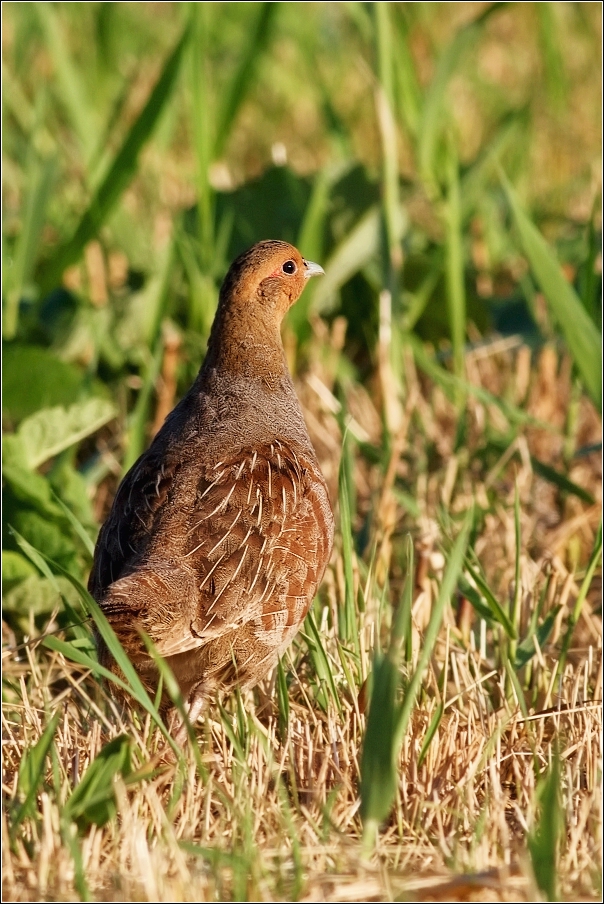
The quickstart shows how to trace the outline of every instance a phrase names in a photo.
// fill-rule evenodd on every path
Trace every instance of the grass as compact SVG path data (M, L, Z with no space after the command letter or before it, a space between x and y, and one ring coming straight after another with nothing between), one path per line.
M315 4L301 20L298 4L4 4L3 627L3 893L5 900L601 900L601 388L600 135L589 109L601 109L600 82L594 78L601 16L596 4ZM283 328L286 353L339 520L334 555L306 623L275 671L255 691L213 702L172 766L159 757L167 727L125 658L123 677L137 706L119 708L96 656L90 630L92 619L117 658L124 655L85 587L94 540L120 478L191 380L203 356L221 279L238 250L268 235L294 241L327 272L305 294Z

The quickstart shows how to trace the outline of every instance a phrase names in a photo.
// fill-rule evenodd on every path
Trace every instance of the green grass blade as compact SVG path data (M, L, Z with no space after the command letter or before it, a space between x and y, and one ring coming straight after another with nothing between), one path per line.
M473 521L473 512L469 511L465 519L460 532L450 553L440 589L432 610L429 623L424 636L416 669L407 687L396 727L395 743L398 751L407 727L424 672L427 666L435 644L441 624L445 607L449 603L457 585L463 567L468 542Z
M373 686L361 762L361 815L364 823L363 842L365 853L372 847L380 823L389 815L396 793L398 756L425 669L432 653L442 621L445 607L449 602L457 584L463 564L474 514L469 513L451 552L437 599L434 604L415 671L405 691L402 705L397 703L400 681L399 665L403 615L402 606L393 631L392 640L387 654L376 654L373 672Z
M418 134L419 138L416 153L420 175L427 185L429 191L433 193L436 185L436 159L439 142L448 121L445 108L448 89L451 79L462 59L474 43L487 19L507 3L495 2L477 17L475 21L461 28L450 43L440 55L434 76L427 90L422 110Z
M340 607L338 613L339 627L339 636L345 643L354 645L358 649L358 633L354 587L353 561L354 557L352 527L352 502L350 490L350 477L351 471L349 454L350 438L345 433L339 473L339 502L345 586L345 594L344 605Z
M39 789L44 779L44 775L46 758L50 750L59 721L62 713L58 712L51 719L40 738L35 745L27 750L19 768L18 783L18 790L25 798L12 820L12 828L13 832L17 829L24 817L31 813Z
M54 499L73 528L75 532L82 542L91 560L93 559L95 545L91 538L84 527L76 517L68 506L64 504L57 494L51 491Z
M541 477L556 486L563 492L576 496L588 504L593 505L595 501L593 495L571 480L565 475L548 465L531 456L530 460L533 471Z
M556 619L560 610L560 606L555 606L548 614L541 625L530 631L524 639L518 646L515 659L514 668L518 671L530 662L536 652L535 638L542 650L552 630Z
M274 19L279 7L279 3L269 2L260 3L258 14L246 38L245 45L239 64L231 83L227 90L225 99L219 113L214 151L214 155L217 159L222 154L229 137L235 118L254 82L255 73L263 53L270 41Z
M306 641L311 657L318 682L328 688L331 697L339 713L342 712L341 705L332 669L320 634L315 621L312 610L308 614L304 623L309 632L302 635Z
M505 114L496 129L488 144L473 163L465 170L460 180L461 211L464 229L467 229L468 220L476 214L476 207L488 197L489 183L497 172L502 160L508 151L516 145L522 132L526 131L529 112L525 107Z
M178 749L168 732L158 711L151 700L139 677L106 617L95 600L81 582L60 565L38 551L13 531L24 551L38 567L44 566L44 573L52 574L57 573L67 578L77 591L85 607L90 613L103 640L125 679L126 684L122 685L139 705L148 713L178 754ZM95 671L103 674L106 672L99 664L70 644L70 656ZM53 648L58 643L63 643L55 638L49 637L43 642ZM68 648L64 647L61 652ZM119 678L116 683L120 684Z
M280 736L283 743L288 734L289 726L289 697L285 670L283 664L283 660L280 659L277 666L277 679L276 683Z
M510 602L510 620L514 635L510 640L509 649L509 660L510 664L515 662L516 656L521 600L521 571L520 567L521 545L520 508L520 502L518 486L518 482L516 479L515 486L514 511L515 547L515 578L513 598Z
M437 730L444 713L444 702L441 702L437 708L432 718L424 739L417 763L417 768L419 769L424 761L429 749L430 745Z
M100 664L97 660L93 658L72 643L53 636L48 636L42 641L42 645L46 648L59 653L69 660L78 664L85 668L90 669L95 676L99 676L115 684L123 690L130 694L133 691L129 685Z
M586 311L574 289L565 278L553 251L522 208L514 190L502 173L501 178L512 210L523 248L535 277L563 334L574 362L593 401L599 409L602 401L602 337Z
M46 210L54 185L57 168L56 158L51 157L39 162L32 148L30 158L32 162L29 168L27 183L31 185L25 205L22 227L14 247L12 267L4 269L5 279L3 322L4 340L10 340L17 334L20 301L28 285L32 279L35 261L45 221Z
M412 536L408 534L405 541L405 580L402 597L400 605L401 609L401 619L404 642L404 650L405 660L409 665L412 661L413 651L412 614L413 588L415 579L414 560L414 550Z
M549 100L555 111L560 112L567 101L568 84L565 71L565 62L561 51L559 29L555 8L558 4L550 2L543 2L536 5L535 9L538 19L538 29L541 48L541 56L544 73L544 79Z
M410 48L408 30L403 14L400 14L396 23L394 39L395 43L395 51L393 56L395 81L396 105L397 111L407 131L415 143L417 139L422 99L420 86L417 75L415 63ZM394 16L398 12L395 7Z
M374 5L376 28L376 34L379 86L376 95L377 115L381 138L382 152L382 172L383 208L388 250L388 286L394 298L398 295L398 275L403 262L400 242L403 230L403 221L399 193L399 166L396 124L394 118L393 62L392 25L390 18L390 3L377 1Z
M589 590L596 569L602 556L602 520L599 527L591 557L572 612L568 620L566 632L563 640L561 652L558 660L556 664L556 676L563 674L564 669L573 634L580 617L581 611Z
M325 265L325 275L317 284L313 297L313 308L320 313L326 309L337 291L376 255L380 246L380 212L378 206L374 204L336 247Z
M126 447L123 463L123 470L125 474L137 460L149 443L149 438L147 433L149 410L151 400L159 374L163 357L164 347L161 337L156 340L153 355L149 355L149 359L144 373L143 382L133 410L129 420Z
M163 70L142 111L128 133L126 138L78 225L72 237L59 248L41 273L40 280L42 295L46 293L58 283L64 270L79 258L86 244L97 234L136 172L139 154L150 138L160 116L172 95L178 73L184 48L188 39L189 31L187 26L164 66Z
M364 825L364 834L366 845L371 842L377 826L388 816L396 793L397 781L396 757L398 752L395 741L397 718L397 696L400 684L398 658L390 650L387 656L377 653L374 659L372 679L373 683L367 726L363 743L361 766L361 815Z
M473 579L486 602L491 617L502 626L510 639L514 640L516 637L516 631L508 615L498 601L486 582L482 577L479 571L470 562L466 561L466 566L467 570ZM472 602L472 596L468 595L468 599Z
M132 771L130 754L132 740L128 735L122 734L107 743L92 762L67 800L63 813L65 817L77 823L80 828L84 829L95 823L100 828L117 815L117 807L113 782L116 775L120 775L123 779L127 779Z
M73 128L79 140L86 163L89 163L98 137L98 125L94 114L97 108L86 95L84 87L85 83L71 54L68 37L62 23L59 11L55 5L47 2L36 2L34 6L44 34L45 44L51 57L58 90L58 99L67 112Z
M523 690L515 670L514 659L509 655L505 660L505 669L508 682L511 686L507 694L508 699L512 704L514 695L524 718L528 718L529 714ZM510 689L513 688L513 695Z
M214 191L209 180L210 167L214 156L215 136L215 112L211 90L211 75L209 63L209 35L212 4L202 3L193 3L191 9L190 75L192 105L192 125L196 159L198 232L201 262L203 271L209 270L213 255L214 237Z
M466 328L466 304L464 278L463 243L459 176L457 156L451 144L447 153L447 181L445 263L448 309L453 353L454 373L462 379L464 372L464 348Z
M557 894L558 878L558 854L560 842L564 828L564 813L560 796L561 787L560 760L557 751L545 775L540 780L537 787L537 795L540 800L541 812L537 823L527 840L533 870L537 884L549 902L558 900Z
M61 819L60 824L61 836L64 846L69 852L73 862L74 876L74 884L82 902L86 902L94 900L90 892L86 878L86 872L79 840L77 834L76 827L69 820Z
M477 386L451 373L440 366L425 350L421 341L411 333L406 333L404 342L411 347L418 367L432 379L453 399L457 393L467 393L485 404L497 407L510 422L516 424L526 424L550 431L554 429L552 425L536 418L516 406L509 403L486 390L482 386Z

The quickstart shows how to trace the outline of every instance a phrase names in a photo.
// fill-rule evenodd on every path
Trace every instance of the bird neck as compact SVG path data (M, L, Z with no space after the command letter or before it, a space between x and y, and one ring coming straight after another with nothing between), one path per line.
M280 320L272 305L237 305L225 303L221 299L212 328L205 359L199 376L211 370L250 380L273 383L283 376L290 378L280 333Z

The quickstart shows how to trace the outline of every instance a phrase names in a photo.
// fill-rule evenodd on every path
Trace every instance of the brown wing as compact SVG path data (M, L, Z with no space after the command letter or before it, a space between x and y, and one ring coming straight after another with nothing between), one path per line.
M163 449L152 446L127 473L119 487L111 511L98 536L88 588L92 595L100 601L110 585L120 578L133 564L141 560L154 534L157 519L173 486L180 467L180 461L176 456L167 454Z
M123 643L135 658L144 658L144 648L136 638L141 627L151 636L161 654L169 658L179 678L179 655L191 670L189 652L196 649L205 651L194 667L218 673L228 665L235 645L247 643L241 654L249 661L249 670L275 650L275 657L291 640L308 610L329 558L333 536L333 519L324 482L315 462L300 456L279 442L244 452L211 465L201 466L187 506L178 506L178 488L172 493L161 519L150 512L147 521L139 505L135 510L137 540L145 543L145 555L132 572L105 589L101 604ZM145 497L153 504L152 483L145 468L123 488L124 500L140 486L149 487ZM121 520L114 528L123 533L104 542L107 552L129 541ZM230 635L238 639L225 645L218 640Z
M236 461L218 461L199 483L196 517L190 527L185 560L190 560L200 581L199 618L203 633L212 634L215 625L222 624L225 630L254 620L260 638L267 644L280 648L294 634L306 614L330 556L333 536L333 519L324 481L314 462L297 454L280 442L238 454Z

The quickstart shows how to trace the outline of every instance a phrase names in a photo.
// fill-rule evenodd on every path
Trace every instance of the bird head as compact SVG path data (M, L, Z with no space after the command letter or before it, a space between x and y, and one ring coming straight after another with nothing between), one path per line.
M248 303L258 301L264 307L268 305L277 317L281 318L300 296L308 279L324 273L323 269L316 263L306 260L295 247L285 242L274 240L267 240L256 244L236 259L227 273L221 291L221 301L226 302L230 299L239 299Z

